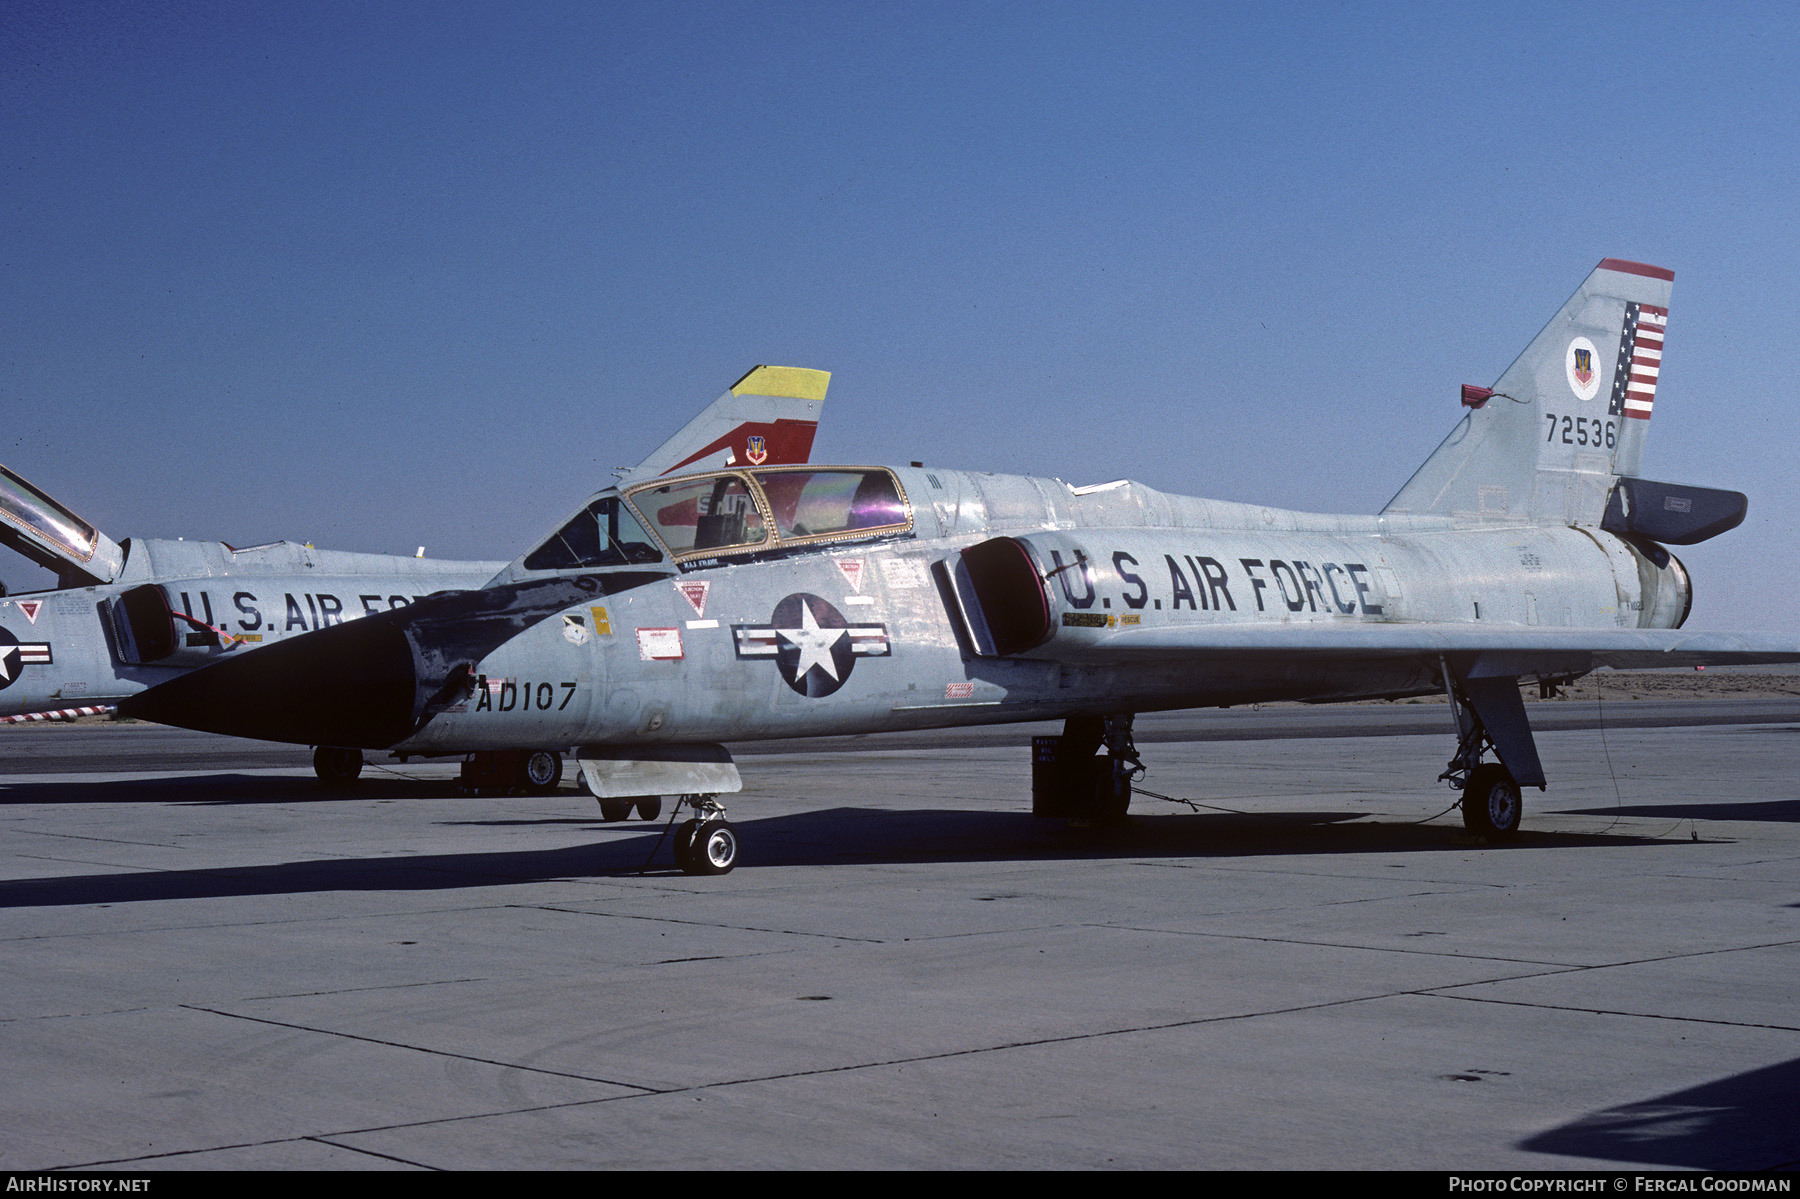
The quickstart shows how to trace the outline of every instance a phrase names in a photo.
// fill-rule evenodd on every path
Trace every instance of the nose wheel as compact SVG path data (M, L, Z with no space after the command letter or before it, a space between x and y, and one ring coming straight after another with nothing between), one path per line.
M683 796L679 803L693 807L699 815L683 822L676 828L673 850L676 863L684 873L692 875L722 875L734 869L738 858L739 842L735 828L724 818L724 809L713 796Z

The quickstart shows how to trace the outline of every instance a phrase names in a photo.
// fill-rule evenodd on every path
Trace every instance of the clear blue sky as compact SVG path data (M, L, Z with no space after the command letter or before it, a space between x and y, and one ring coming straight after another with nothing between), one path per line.
M1317 510L1376 511L1455 422L1458 383L1492 381L1602 256L1672 267L1678 277L1645 474L1750 492L1746 526L1683 555L1696 574L1696 626L1797 629L1795 407L1800 230L1800 18L1790 6L1634 4L474 3L140 3L10 0L0 7L0 459L115 535L295 540L339 548L507 559L759 361L835 372L815 457L1041 473L1087 482L1128 475L1169 490ZM5 554L0 579L35 585L35 572Z

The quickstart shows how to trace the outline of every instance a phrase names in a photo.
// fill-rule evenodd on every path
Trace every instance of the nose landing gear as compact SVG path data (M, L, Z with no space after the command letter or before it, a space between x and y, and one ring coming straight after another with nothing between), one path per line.
M673 849L675 860L684 873L692 875L722 875L732 870L737 862L739 843L735 828L724 818L725 810L713 795L684 795L678 802L678 810L681 805L692 806L698 815L681 823L675 831Z

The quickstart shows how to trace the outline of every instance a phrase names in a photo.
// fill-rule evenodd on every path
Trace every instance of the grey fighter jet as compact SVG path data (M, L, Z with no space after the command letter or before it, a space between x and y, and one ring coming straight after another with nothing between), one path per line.
M0 719L9 722L65 718L107 712L118 700L214 662L237 659L370 614L402 609L431 595L480 588L508 565L500 561L451 561L326 550L286 541L240 549L218 541L137 538L116 542L45 492L0 465L0 542L58 576L56 589L0 596ZM622 473L625 480L650 479L667 472L807 462L829 379L829 372L758 365L637 466ZM514 784L546 790L561 773L556 758L514 754L504 759ZM361 753L354 747L320 745L314 767L328 781L347 781L361 771Z
M676 833L676 860L691 873L722 873L737 861L737 838L717 799L741 787L727 741L1062 719L1064 734L1035 747L1034 811L1096 821L1122 818L1139 768L1131 725L1135 712L1283 700L1319 702L1448 693L1461 734L1443 779L1460 792L1463 821L1477 835L1506 838L1520 826L1521 788L1546 785L1519 687L1553 688L1597 668L1800 661L1800 637L1680 632L1692 598L1687 570L1664 546L1696 543L1738 525L1746 512L1743 494L1650 481L1637 475L1653 406L1673 275L1660 267L1606 259L1491 388L1466 387L1456 427L1379 515L1322 515L1167 494L1124 480L1096 485L917 466L775 466L741 458L605 489L481 588L380 612L191 673L133 697L120 710L154 721L251 737L417 755L573 748L586 783L605 806L673 794L696 812Z

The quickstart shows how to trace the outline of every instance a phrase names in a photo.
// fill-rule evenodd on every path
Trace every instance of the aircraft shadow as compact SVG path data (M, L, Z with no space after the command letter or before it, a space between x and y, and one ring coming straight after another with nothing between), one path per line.
M396 776L369 776L350 787L330 788L311 777L275 777L237 773L210 773L162 778L96 781L85 779L9 784L0 781L0 804L159 803L190 806L228 806L306 802L440 798L462 794L450 779L415 779Z
M1556 810L1558 815L1619 816L1726 821L1800 823L1800 799L1709 804L1703 803L1640 805Z
M1644 1101L1611 1107L1525 1140L1518 1147L1531 1151L1696 1170L1751 1171L1790 1168L1800 1159L1800 1058Z
M896 811L838 808L737 822L744 848L739 871L770 867L1149 858L1171 860L1286 855L1421 852L1480 846L1452 824L1380 823L1350 812L1136 816L1124 829L1076 830L1059 820L1036 820L1024 813L947 810ZM668 842L656 846L664 824L603 825L588 824L601 839L559 848L391 857L348 858L198 870L142 871L0 881L0 909L343 891L439 891L567 879L629 877L658 849L649 873L677 877ZM1626 835L1526 834L1504 845L1537 848L1618 847L1679 844Z

